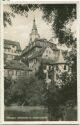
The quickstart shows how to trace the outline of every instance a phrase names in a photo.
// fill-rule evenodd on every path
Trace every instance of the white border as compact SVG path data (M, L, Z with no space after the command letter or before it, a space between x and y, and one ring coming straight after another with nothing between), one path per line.
M49 0L51 1L47 0L21 0L23 1L19 0L12 0L8 1L4 0L6 1L1 1L2 4L78 4L79 2L79 0L66 0L68 1L62 0Z
M80 45L79 32L80 34L79 29L80 24L79 26L80 21L79 23L79 19L78 17L80 17L80 10L79 12L80 6L79 1L72 1L74 0L68 1L62 1L64 0L60 1L44 1L46 0L42 1L31 1L27 0L29 1L13 1L3 2L2 0L1 11L1 31L2 29L1 34L1 123L4 124L8 125L15 124L20 124L18 125L23 124L79 124L80 118L79 119L80 113L79 107L80 99L79 101L80 94L79 89L80 91L79 87L80 88L79 80L80 74L79 75L80 71L80 64L79 66L80 62L80 58L77 58L77 74L78 72L77 77L77 87L78 91L77 89L78 96L78 100L77 98L78 105L77 107L78 111L77 109L78 115L78 121L19 121L21 122L17 121L11 121L7 122L9 121L4 121L4 65L3 61L4 57L4 48L3 50L4 46L3 41L4 36L3 35L4 31L3 24L3 5L6 4L74 4L74 2L77 6L77 18L78 23L77 28L78 29L77 32L77 38L78 38L77 42L78 40L77 45L77 57L79 57L80 55L80 47L79 47Z
M1 70L0 68L1 72L0 70L1 74L1 124L4 120L4 60L3 62L4 58L4 52L3 47L4 49L3 38L4 38L3 35L4 31L3 30L3 5L1 3Z
M78 2L77 7L77 30L78 28L77 33L77 102L78 108L77 106L78 115L78 120L80 125L80 28L79 30L80 26L80 2Z

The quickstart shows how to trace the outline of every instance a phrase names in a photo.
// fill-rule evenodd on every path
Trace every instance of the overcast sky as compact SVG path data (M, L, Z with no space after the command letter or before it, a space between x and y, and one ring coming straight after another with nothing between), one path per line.
M37 8L34 12L30 10L28 13L28 17L22 16L18 14L15 15L15 18L12 18L12 26L8 25L6 26L8 27L4 28L4 38L7 39L15 41L20 42L21 48L24 49L26 45L28 45L30 37L29 35L30 35L32 29L33 23L34 18L35 18L38 31L39 34L41 38L47 38L45 39L50 40L53 35L54 38L54 33L52 33L52 23L48 23L44 21L42 17L43 15L42 11L41 11L38 9ZM76 33L76 21L73 23L70 22L67 26L67 28L71 28L72 32L74 32L75 35ZM10 5L4 5L4 12L5 10L11 12L11 10L9 6Z

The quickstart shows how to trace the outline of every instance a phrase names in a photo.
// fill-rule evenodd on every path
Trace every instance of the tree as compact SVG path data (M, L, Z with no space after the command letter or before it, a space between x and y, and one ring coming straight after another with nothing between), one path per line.
M42 80L41 79L44 81L45 81L45 75L43 69L44 71L43 64L41 63L38 70L35 75L39 78L38 79Z
M8 77L6 78L5 76L4 81L4 98L5 96L4 104L6 105L10 105L11 101L10 91L10 87L12 83L12 81L10 77Z
M55 30L56 38L57 36L60 44L65 44L71 49L70 52L68 52L65 58L69 67L69 71L67 72L61 73L61 75L59 77L59 82L61 82L61 86L62 84L60 91L59 90L60 100L58 102L60 107L60 105L61 105L65 106L69 101L69 100L73 101L71 102L74 108L75 104L76 106L77 96L77 56L76 45L76 41L77 41L75 37L74 37L72 32L71 29L67 29L66 26L69 22L69 21L73 21L72 22L76 19L76 5L70 5L72 4L68 5L56 5L56 6L54 5L55 6L53 10L53 5L52 6L50 5L46 5L45 4L46 8L44 6L44 17L49 23L50 19L50 15L54 13L51 12L53 11L55 12L55 16L53 20L54 20L53 26L54 32ZM51 20L52 22L52 19Z
M12 85L11 92L12 103L17 103L19 105L30 105L28 106L32 105L36 106L37 105L43 105L44 101L43 103L44 98L44 94L43 81L39 80L34 76L29 76L31 77L21 77L17 79L19 80L17 80L15 85L13 87Z

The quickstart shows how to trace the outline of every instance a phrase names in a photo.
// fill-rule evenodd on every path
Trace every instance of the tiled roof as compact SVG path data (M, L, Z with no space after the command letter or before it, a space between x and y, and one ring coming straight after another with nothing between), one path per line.
M26 65L22 62L14 60L10 60L12 61L9 61L6 63L4 68L7 69L11 69L20 70L24 70L29 71L30 69L26 66L28 65Z
M19 42L11 41L13 40L8 40L4 39L4 48L8 49L9 47L10 49L9 45L13 45L16 46L18 51L21 51L21 48Z

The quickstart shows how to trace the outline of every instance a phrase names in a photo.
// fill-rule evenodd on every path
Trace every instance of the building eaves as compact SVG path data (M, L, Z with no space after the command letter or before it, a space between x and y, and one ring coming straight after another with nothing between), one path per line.
M29 71L30 69L27 67L28 66L23 63L15 60L10 60L12 61L8 61L5 65L4 69L8 69L21 70Z
M21 51L20 43L19 42L11 41L13 40L8 40L4 39L4 48L7 48L5 49L9 48L9 45L12 45L17 47L17 51Z

